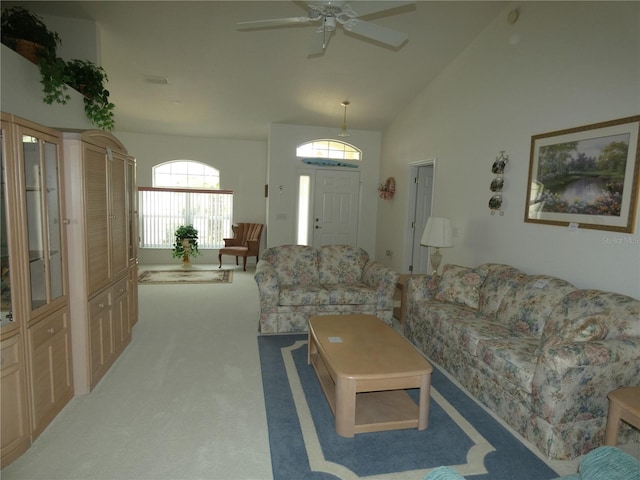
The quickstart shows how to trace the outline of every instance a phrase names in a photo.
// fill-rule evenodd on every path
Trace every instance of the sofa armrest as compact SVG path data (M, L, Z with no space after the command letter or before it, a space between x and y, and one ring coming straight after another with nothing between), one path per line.
M386 310L393 310L394 294L399 276L400 275L389 268L376 261L372 261L367 263L364 267L362 275L362 282L368 286L376 289L377 305L379 309Z
M555 344L544 348L539 358L533 382L533 410L552 424L564 423L581 419L606 418L608 407L607 394L620 387L636 385L640 382L640 338L622 338L615 339Z
M407 303L406 308L406 316L405 320L407 326L412 323L414 305L419 302L433 299L434 295L437 290L439 277L430 275L420 274L408 276L405 282L406 299Z
M271 307L279 305L279 299L280 289L277 275L275 269L268 261L260 260L257 265L254 277L258 287L261 308L267 307Z

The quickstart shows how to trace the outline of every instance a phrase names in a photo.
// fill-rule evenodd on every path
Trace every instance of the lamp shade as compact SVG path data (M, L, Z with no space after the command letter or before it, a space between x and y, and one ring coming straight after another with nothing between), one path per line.
M443 217L436 217L432 216L428 218L426 226L420 242L421 246L442 247L452 247L453 245L451 223L449 218Z

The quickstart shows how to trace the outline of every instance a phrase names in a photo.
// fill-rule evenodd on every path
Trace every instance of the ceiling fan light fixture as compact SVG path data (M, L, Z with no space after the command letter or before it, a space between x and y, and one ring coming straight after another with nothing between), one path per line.
M340 133L338 133L339 138L340 137L349 137L350 135L347 128L347 123L346 119L347 115L347 108L350 104L350 101L344 100L346 101L341 102L341 104L344 108L344 112L343 123Z

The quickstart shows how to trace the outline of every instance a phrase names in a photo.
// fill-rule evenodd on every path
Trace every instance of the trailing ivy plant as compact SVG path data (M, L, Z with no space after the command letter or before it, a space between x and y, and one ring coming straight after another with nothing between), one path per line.
M57 32L49 30L41 17L22 7L13 7L2 11L0 28L1 42L10 48L24 55L31 61L37 64L41 74L41 82L43 86L43 101L48 104L55 102L64 104L71 98L66 93L68 88L66 84L65 62L57 56L57 46L62 42ZM30 41L31 49L22 50Z
M109 131L113 130L114 125L113 110L116 106L109 99L110 92L105 87L108 78L104 69L89 61L75 59L66 63L65 72L65 77L67 84L84 95L84 109L87 116L91 121L95 125L102 129Z

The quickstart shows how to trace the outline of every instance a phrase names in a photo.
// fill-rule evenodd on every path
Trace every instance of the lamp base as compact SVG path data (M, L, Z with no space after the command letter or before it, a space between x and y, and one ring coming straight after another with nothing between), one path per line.
M438 273L438 269L441 262L442 256L439 251L439 247L433 247L431 248L436 248L431 252L430 257L430 261L432 269L432 275L437 275Z

